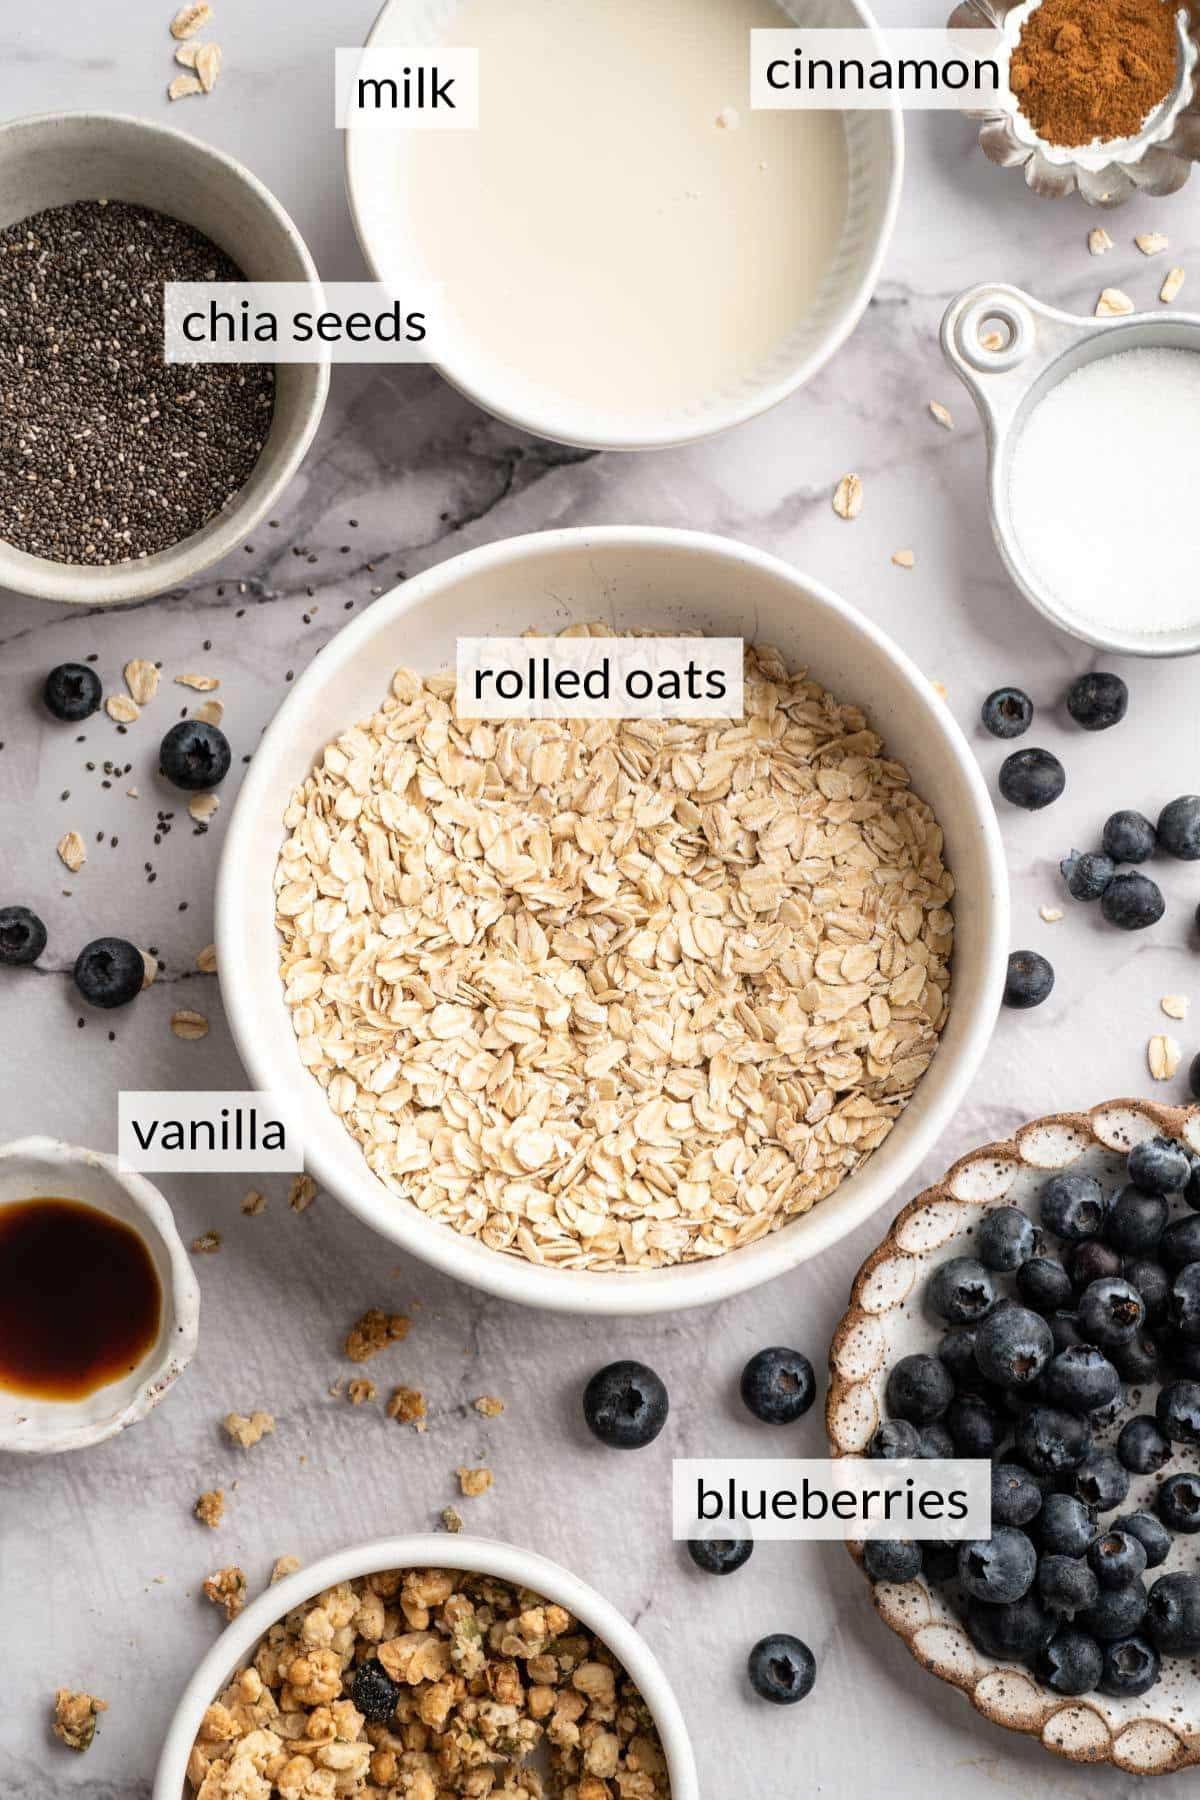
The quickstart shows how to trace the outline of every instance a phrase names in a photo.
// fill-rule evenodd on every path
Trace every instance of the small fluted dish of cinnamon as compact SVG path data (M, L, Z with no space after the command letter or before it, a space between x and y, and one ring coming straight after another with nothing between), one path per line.
M1020 168L1030 189L1054 199L1077 192L1087 204L1113 208L1138 193L1161 197L1182 188L1200 154L1200 26L1192 7L1175 8L1169 0L960 0L948 22L951 29L999 29L1004 37L1005 102L969 116L981 119L979 142L986 156L1000 166Z

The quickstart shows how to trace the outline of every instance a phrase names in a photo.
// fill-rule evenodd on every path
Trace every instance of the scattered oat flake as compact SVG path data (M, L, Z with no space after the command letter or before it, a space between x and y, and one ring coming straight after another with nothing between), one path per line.
M220 1232L214 1229L203 1232L192 1240L190 1247L193 1254L216 1254L221 1250L222 1238Z
M1135 234L1134 241L1135 245L1144 256L1151 257L1165 252L1169 246L1169 241L1166 235L1157 232Z
M105 702L105 711L113 721L122 724L128 724L136 721L140 715L138 707L125 695L118 693L109 696Z
M912 569L915 565L915 553L910 549L906 548L895 551L891 558L892 564L905 569Z
M182 73L173 78L167 89L169 100L173 102L203 93L203 85L194 73Z
M440 1519L443 1529L450 1534L460 1534L464 1528L464 1522L461 1515L453 1506L447 1506L441 1510Z
M1160 289L1159 298L1161 302L1169 304L1175 300L1182 289L1186 278L1184 269L1175 266L1168 273Z
M212 8L208 0L191 0L191 2L180 7L171 20L169 29L173 37L180 40L188 38L208 24L212 16Z
M500 1416L505 1410L505 1404L503 1400L495 1396L484 1395L475 1399L473 1403L474 1410L483 1417L490 1419Z
M494 1479L492 1471L486 1467L471 1468L467 1467L460 1467L457 1472L462 1494L466 1497L480 1497L493 1487Z
M143 963L143 973L142 992L152 985L158 974L159 964L157 958L150 952L141 949L140 953Z
M370 1308L351 1328L344 1342L344 1351L349 1360L358 1364L365 1362L392 1343L401 1341L407 1337L412 1322L404 1315L387 1313L381 1308Z
M864 494L861 478L854 472L843 476L838 482L833 494L832 503L833 509L838 516L845 520L852 520L858 517L862 510Z
M954 421L949 409L943 403L932 399L929 403L929 411L936 422L947 430L954 430Z
M224 704L220 699L214 698L203 703L193 711L192 718L216 726L220 725L224 716L225 709Z
M217 955L215 945L210 943L197 954L195 961L195 967L201 972L210 974L216 972L217 964Z
M355 1377L350 1380L345 1389L346 1397L351 1405L356 1407L373 1402L377 1396L377 1388L373 1381L365 1377Z
M73 873L78 872L87 860L86 849L81 835L76 831L71 830L64 834L57 846L57 854L65 866Z
M406 1385L395 1388L385 1407L387 1416L404 1424L411 1424L419 1431L424 1431L427 1412L425 1399L421 1391Z
M980 334L980 347L987 351L995 353L1004 349L1007 343L1007 339L1004 333L996 329Z
M178 45L174 54L174 60L180 66L191 70L195 69L197 56L200 46L194 42L186 41Z
M1181 1046L1173 1037L1167 1034L1156 1034L1150 1038L1147 1049L1147 1059L1150 1072L1153 1078L1158 1081L1168 1080L1177 1072L1182 1056Z
M153 662L143 659L133 659L124 666L124 678L133 700L140 706L144 705L154 698L159 682L159 671Z
M215 1529L222 1523L224 1515L224 1489L214 1489L202 1492L194 1504L193 1514L201 1523L211 1529Z
M312 1177L305 1173L295 1176L289 1185L288 1204L294 1212L301 1213L311 1206L317 1195L317 1186Z
M1113 248L1113 239L1104 227L1095 227L1088 233L1088 250L1094 256L1099 256L1105 254Z
M1181 1021L1186 1019L1189 1009L1190 1002L1186 995L1172 993L1163 996L1160 1002L1161 1009L1165 1015L1174 1020Z
M139 790L135 785L126 790L127 797L135 799L139 798Z
M265 1211L267 1204L267 1197L258 1190L250 1189L242 1199L240 1209L243 1214L249 1216L257 1216Z
M263 1436L273 1433L275 1429L275 1419L269 1411L257 1410L248 1416L233 1412L228 1413L223 1420L223 1428L233 1442L247 1449L259 1443Z
M194 794L188 804L189 816L198 823L206 823L214 816L220 805L220 797L214 792Z
M222 1611L227 1622L231 1622L242 1613L246 1604L247 1582L243 1570L234 1564L214 1572L203 1581L202 1590L205 1598Z
M270 1585L274 1585L288 1576L298 1571L302 1565L299 1558L291 1554L284 1554L275 1560L270 1577Z
M179 1038L186 1041L197 1041L207 1036L209 1031L209 1021L203 1014L189 1009L178 1009L171 1014L170 1029Z
M187 673L174 677L175 683L199 692L210 692L216 690L220 685L220 679L201 674Z
M196 57L195 68L205 93L211 93L216 83L221 68L222 54L219 44L212 41L199 46Z
M1103 290L1095 306L1095 317L1110 317L1131 314L1135 309L1134 302L1124 291L1114 287L1108 287Z
M1059 907L1048 905L1042 905L1039 909L1039 915L1043 921L1049 924L1060 922L1064 916L1063 910Z
M56 1690L52 1727L54 1736L68 1748L79 1753L85 1752L91 1745L95 1736L97 1716L108 1709L108 1703L86 1692L76 1692L66 1688Z

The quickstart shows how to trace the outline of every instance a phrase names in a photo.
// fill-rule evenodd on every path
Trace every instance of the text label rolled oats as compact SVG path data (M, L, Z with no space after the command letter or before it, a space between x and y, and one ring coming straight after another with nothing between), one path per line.
M599 636L586 633L553 636L460 638L457 642L456 714L460 719L529 719L742 718L744 640L732 637Z

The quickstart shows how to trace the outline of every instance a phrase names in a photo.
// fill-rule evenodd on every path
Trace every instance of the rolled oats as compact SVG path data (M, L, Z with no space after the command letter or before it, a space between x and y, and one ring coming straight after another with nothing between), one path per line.
M863 484L858 474L850 473L841 477L834 491L832 502L833 509L840 518L849 521L856 519L861 512L864 498Z
M135 722L140 716L139 707L126 695L117 693L109 696L105 702L105 711L113 722L127 724Z
M503 1400L495 1396L479 1396L473 1403L474 1410L485 1418L492 1419L500 1416L505 1410L505 1404Z
M555 1267L613 1270L708 1258L758 1239L828 1196L885 1139L933 1056L947 1015L954 883L942 860L942 829L862 715L762 645L747 651L744 720L456 720L452 676L397 673L381 710L334 741L290 802L275 883L281 976L301 1057L381 1181L427 1214L503 1252Z
M316 1182L307 1174L295 1175L289 1185L288 1200L289 1207L295 1212L300 1213L308 1209L314 1202L317 1194Z
M201 972L211 974L216 972L217 966L217 954L214 944L209 944L198 953L195 960L195 967Z
M178 40L189 38L209 23L212 15L212 10L209 0L194 0L194 3L182 5L172 19L170 25L171 35Z
M220 685L219 679L211 676L195 673L185 673L173 678L177 685L182 685L195 691L207 693L216 690Z
M72 830L64 834L57 845L57 854L65 866L73 873L77 873L87 861L85 844L80 834Z
M466 1497L481 1497L494 1485L494 1478L491 1470L485 1467L474 1468L460 1467L457 1471L461 1492Z
M297 1572L302 1565L299 1558L291 1554L286 1554L277 1558L273 1566L270 1578L270 1584L274 1585L291 1574Z
M346 1397L352 1405L356 1407L373 1402L377 1396L376 1384L367 1377L355 1377L350 1379L346 1387Z
M1169 1034L1156 1034L1150 1038L1147 1048L1147 1060L1150 1073L1156 1081L1168 1080L1177 1073L1182 1057L1182 1050L1177 1040Z
M139 707L145 705L154 698L159 682L159 671L153 662L138 658L130 660L124 667L124 678L132 699Z
M247 1416L232 1412L228 1413L223 1420L224 1430L232 1441L244 1448L250 1448L260 1442L263 1436L273 1433L275 1428L275 1419L269 1411L258 1410Z
M185 1041L197 1041L207 1036L209 1031L209 1021L205 1016L191 1009L177 1009L171 1014L170 1027L173 1034Z
M258 1216L266 1210L267 1197L258 1190L252 1189L247 1191L241 1202L241 1212L248 1216Z

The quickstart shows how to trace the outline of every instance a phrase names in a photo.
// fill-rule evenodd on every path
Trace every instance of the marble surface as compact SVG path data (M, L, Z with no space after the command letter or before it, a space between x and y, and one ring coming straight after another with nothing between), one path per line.
M1089 311L1102 284L1117 283L1151 306L1163 269L1132 248L1135 230L1167 229L1173 262L1200 261L1194 189L1169 202L1138 202L1107 221L1117 246L1102 263L1088 256L1084 207L1038 203L977 153L971 127L953 116L913 115L900 224L872 308L829 370L785 406L712 444L639 458L583 456L530 441L474 411L427 369L339 370L321 435L272 532L185 591L104 615L0 595L0 858L5 899L34 902L50 924L51 945L38 971L6 976L0 1001L0 1139L36 1130L111 1148L118 1087L239 1085L216 982L193 968L211 933L211 883L237 770L211 831L195 836L182 810L157 848L154 813L174 804L153 773L157 736L190 696L169 685L127 736L99 716L80 743L40 714L35 690L53 662L94 653L108 685L131 655L219 675L236 756L249 752L294 672L375 592L463 548L520 531L577 523L644 522L704 527L772 548L830 584L899 638L947 696L991 775L1003 753L973 725L982 694L1004 679L1026 683L1047 708L1034 735L1066 761L1067 797L1040 818L1004 812L1018 943L1045 949L1059 970L1053 999L1035 1014L1004 1016L970 1098L922 1175L1030 1115L1128 1092L1183 1096L1184 1077L1155 1088L1144 1061L1162 993L1196 991L1195 873L1167 867L1168 917L1150 935L1122 937L1078 907L1050 926L1038 906L1063 901L1055 861L1121 804L1148 810L1200 783L1193 666L1127 664L1132 710L1124 729L1095 739L1063 728L1052 707L1070 675L1105 662L1040 621L1008 586L984 521L981 433L941 364L935 329L948 298L978 279L1012 279L1065 306ZM812 1266L714 1312L614 1327L536 1316L472 1294L385 1249L325 1195L302 1217L289 1213L278 1182L263 1217L239 1214L244 1179L195 1177L166 1184L185 1236L215 1226L225 1247L198 1264L204 1297L201 1351L183 1383L151 1420L96 1451L37 1463L0 1458L0 1616L4 1621L0 1788L8 1800L146 1800L164 1726L186 1676L219 1627L197 1588L210 1568L236 1559L257 1588L280 1552L309 1557L371 1535L429 1527L454 1494L456 1465L486 1460L497 1478L489 1497L460 1503L472 1529L533 1545L571 1565L635 1618L667 1666L693 1730L706 1800L788 1800L797 1793L918 1795L948 1785L967 1800L1010 1790L1074 1796L1132 1794L1137 1782L1107 1769L1076 1771L979 1720L957 1696L921 1673L876 1621L859 1577L837 1546L765 1546L735 1580L717 1584L692 1572L667 1535L671 1454L763 1454L763 1437L738 1410L736 1374L762 1343L795 1342L820 1364L855 1268L878 1234L869 1226ZM162 117L243 157L292 210L329 278L363 273L343 199L332 107L331 48L362 39L372 0L269 0L217 9L227 69L213 98L167 109L169 0L97 8L70 1L0 15L0 117L73 106ZM596 1451L577 1422L585 1375L617 1351L659 1367L674 1397L669 1430L636 1464ZM423 1437L329 1396L346 1326L369 1303L415 1309L412 1337L371 1372L425 1389L432 1417ZM165 972L131 1011L80 1027L68 971L79 944L109 930L158 947ZM780 1716L749 1699L739 1675L748 1644L770 1629L798 1630L818 1652L818 1688L804 1708ZM49 1740L48 1701L58 1683L89 1687L111 1702L94 1749L76 1761ZM218 1429L225 1410L272 1409L278 1431L249 1454L231 1450ZM849 468L862 472L867 505L853 526L834 518L829 492ZM189 1516L197 1492L217 1483L229 1490L227 1524L211 1536ZM896 24L941 22L935 0L887 0L880 12ZM53 849L68 826L89 840L88 866L68 878ZM178 1042L167 1021L180 1004L210 1015L206 1041ZM788 1447L819 1455L823 1436L814 1411ZM485 1391L507 1399L504 1417L486 1424L469 1407ZM953 434L929 419L930 398L953 407ZM898 547L916 551L911 573L890 564ZM1188 1055L1199 1046L1187 1023L1174 1028ZM104 787L103 761L133 768Z

